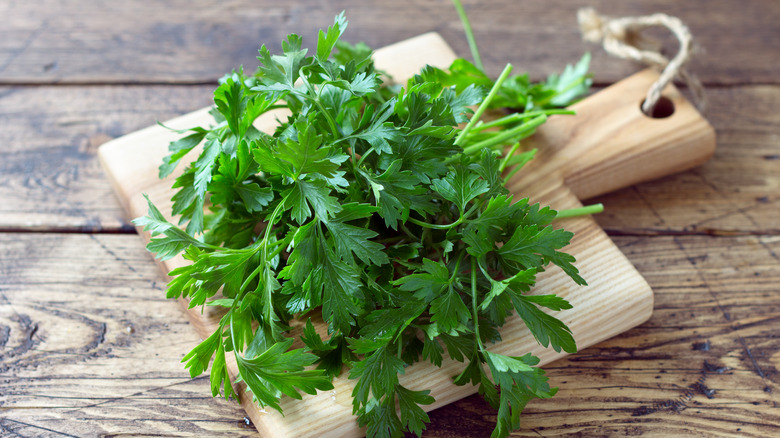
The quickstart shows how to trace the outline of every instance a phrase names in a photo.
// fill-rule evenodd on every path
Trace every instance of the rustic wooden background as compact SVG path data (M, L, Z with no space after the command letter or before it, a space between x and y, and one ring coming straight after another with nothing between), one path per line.
M164 300L164 279L125 217L97 161L94 151L105 141L209 104L216 78L240 64L254 68L257 46L264 42L275 48L287 32L300 32L308 42L343 9L351 20L346 38L378 47L428 31L438 31L463 57L469 54L457 17L448 0L412 1L183 1L4 0L0 6L0 176L0 436L257 436L238 405L210 397L207 376L191 380L178 361L198 340L177 303ZM591 50L597 89L642 68L581 43L575 21L576 9L587 4L616 17L666 11L686 21L703 49L690 66L706 85L709 104L706 115L718 132L718 150L712 161L696 169L600 197L608 211L596 218L656 290L655 316L640 327L546 367L561 392L553 399L529 405L517 436L780 436L780 160L780 3L773 0L531 1L498 0L483 2L465 1L488 70L495 75L507 61L537 78L577 60L583 51ZM493 411L475 396L433 412L426 437L487 437L495 419Z

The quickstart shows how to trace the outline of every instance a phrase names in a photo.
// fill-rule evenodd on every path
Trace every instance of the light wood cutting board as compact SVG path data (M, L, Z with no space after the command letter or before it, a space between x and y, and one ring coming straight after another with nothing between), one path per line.
M663 94L674 104L674 115L657 120L642 114L639 107L645 92L658 74L645 70L574 105L577 116L553 116L529 142L539 149L538 156L509 183L517 200L530 195L532 199L559 209L581 207L580 200L698 165L711 156L715 146L714 130L671 85ZM539 277L536 293L554 293L567 299L575 308L556 313L572 330L578 346L582 349L623 332L647 320L653 310L653 294L647 283L591 217L561 219L556 224L576 233L572 243L566 250L577 258L576 265L590 286L578 287L561 271L553 267ZM163 181L157 178L159 164L167 152L168 143L180 136L158 126L153 126L109 142L100 147L99 156L119 198L131 219L146 214L147 206L141 194L146 193L163 213L170 213L171 184L175 174ZM335 389L312 396L304 395L303 401L283 398L284 418L273 410L264 411L252 404L251 397L244 394L242 385L236 385L246 412L264 437L359 437L364 435L351 414L351 392L354 384L343 375L334 382ZM456 56L438 34L430 33L378 50L375 55L376 65L399 81L410 77L426 64L447 68ZM465 365L446 358L441 370L424 362L408 368L400 383L411 389L430 389L437 402L425 408L431 410L477 392L473 386L457 387L450 381ZM520 319L512 318L502 330L503 342L488 347L493 351L504 354L519 355L531 352L541 358L542 365L566 355L540 347ZM212 333L218 322L218 315L210 308L186 310L195 329L204 338ZM211 124L208 107L166 122L167 126L178 129ZM280 112L264 114L255 124L258 128L271 131ZM162 263L165 273L186 262L180 257ZM234 376L236 366L228 361Z

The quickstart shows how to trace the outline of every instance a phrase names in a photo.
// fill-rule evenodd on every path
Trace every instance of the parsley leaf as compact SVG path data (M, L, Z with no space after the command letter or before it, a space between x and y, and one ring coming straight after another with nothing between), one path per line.
M268 406L282 412L278 399L280 393L296 399L302 399L299 390L309 394L316 394L316 390L328 390L334 387L322 370L305 370L304 367L315 362L317 357L300 349L287 351L292 344L292 338L281 342L273 344L270 348L255 358L244 358L240 354L236 354L238 369L252 394L261 405Z

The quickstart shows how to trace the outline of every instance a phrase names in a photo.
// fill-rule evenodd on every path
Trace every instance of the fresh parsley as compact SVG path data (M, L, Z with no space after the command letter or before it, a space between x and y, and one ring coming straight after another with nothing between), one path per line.
M528 295L538 273L556 264L578 284L586 284L563 249L573 234L552 225L557 212L509 194L503 182L533 157L533 150L516 154L520 139L530 136L549 114L570 113L560 108L587 89L587 60L542 84L531 84L525 76L509 77L510 67L495 82L466 60L457 60L447 71L428 66L402 87L386 87L366 45L351 46L339 40L348 24L342 12L326 31L320 31L314 56L302 47L301 37L289 34L277 56L264 46L259 51L260 67L253 76L238 70L222 78L214 94L214 126L193 128L172 144L159 173L169 176L187 153L202 144L199 154L174 181L173 215L180 218L176 226L149 201L149 214L134 221L154 235L147 248L163 260L181 254L192 263L172 271L167 297L188 299L190 307L209 305L225 310L217 330L182 359L194 378L210 368L212 395L234 396L225 361L232 354L241 377L258 404L281 410L278 398L331 389L333 377L343 373L355 380L353 412L370 437L401 437L406 430L420 435L429 419L422 407L435 402L427 390L417 391L401 386L398 376L411 364L424 359L440 366L445 355L467 364L454 381L457 385L474 384L499 414L493 437L505 437L518 426L518 414L530 399L551 397L555 392L534 356L504 356L490 350L508 316L517 313L540 344L571 353L577 349L569 327L541 308L556 311L572 307L556 295ZM290 110L273 132L260 132L252 125L258 116L276 107ZM292 320L306 321L299 339L304 347L293 349ZM480 117L497 108L514 109L485 123ZM308 317L320 313L328 328L318 332Z

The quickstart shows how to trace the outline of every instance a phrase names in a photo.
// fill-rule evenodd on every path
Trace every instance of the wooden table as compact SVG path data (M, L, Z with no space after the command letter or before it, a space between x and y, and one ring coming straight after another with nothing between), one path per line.
M206 375L192 381L178 361L199 340L177 304L164 299L164 280L114 197L95 156L96 148L107 140L209 104L216 78L240 64L253 68L259 43L276 48L286 32L300 32L307 43L343 9L351 22L346 37L378 47L428 31L438 31L463 57L469 54L457 17L448 0L379 2L232 1L126 1L118 2L5 0L0 7L0 163L0 436L257 436L238 405L211 397ZM696 169L595 199L608 209L597 218L656 291L653 319L625 334L545 367L560 390L555 399L531 403L515 436L780 436L780 97L780 3L772 0L599 1L588 3L613 16L640 15L661 11L685 20L704 50L690 66L707 87L709 119L718 132L718 150L713 160ZM496 75L507 61L539 78L576 60L584 50L594 51L592 70L599 88L642 68L607 56L598 48L581 43L574 18L583 1L465 2L489 72ZM426 437L485 437L493 427L494 412L476 396L433 412Z

